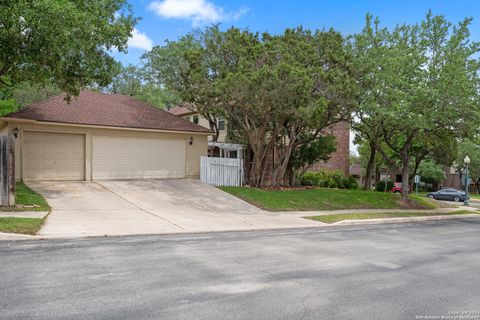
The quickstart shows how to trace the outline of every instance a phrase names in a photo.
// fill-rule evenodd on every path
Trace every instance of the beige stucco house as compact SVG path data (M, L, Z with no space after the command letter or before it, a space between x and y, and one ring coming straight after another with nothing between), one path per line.
M209 128L209 121L204 117L198 113L193 105L183 104L174 107L168 111L173 114L181 117L191 122L199 125L206 128ZM218 142L227 142L227 126L226 119L220 116L216 119L219 130ZM212 141L212 136L210 136L208 141Z
M62 95L23 108L0 119L0 134L12 134L16 135L15 152L15 175L18 180L91 180L114 179L173 178L198 177L200 169L200 157L207 154L207 143L210 130L128 96L84 91L68 104Z

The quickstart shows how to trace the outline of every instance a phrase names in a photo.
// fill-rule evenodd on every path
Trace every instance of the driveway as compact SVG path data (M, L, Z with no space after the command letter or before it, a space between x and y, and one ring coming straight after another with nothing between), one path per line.
M320 223L301 218L297 215L285 213L272 213L261 210L216 188L204 184L197 180L183 179L173 179L171 180L138 180L116 181L78 182L33 182L28 185L44 196L52 207L52 211L39 234L45 236L88 236L195 232L215 231L244 230L316 226Z

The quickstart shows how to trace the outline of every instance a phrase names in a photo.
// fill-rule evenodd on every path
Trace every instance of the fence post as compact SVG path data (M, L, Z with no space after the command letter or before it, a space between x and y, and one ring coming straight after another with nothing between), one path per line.
M0 136L0 206L15 206L15 165L14 152L15 138L12 134L8 136Z
M16 139L14 135L9 135L8 140L8 148L7 146L8 157L7 161L8 165L8 192L9 196L8 203L9 206L14 206L16 202L15 194L15 139Z

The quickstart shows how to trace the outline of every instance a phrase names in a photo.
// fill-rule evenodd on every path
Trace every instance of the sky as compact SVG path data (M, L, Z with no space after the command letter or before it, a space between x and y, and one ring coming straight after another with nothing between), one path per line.
M135 16L142 18L133 31L133 36L129 41L128 54L115 53L115 58L125 65L132 64L139 64L141 55L155 46L164 44L166 40L175 40L195 28L217 23L223 28L234 26L260 32L281 33L285 28L300 26L311 29L333 28L346 35L361 31L364 24L366 14L370 13L379 18L383 26L392 27L397 24L418 22L424 17L426 12L431 9L434 14L445 15L448 20L456 23L467 17L474 17L471 28L473 40L480 41L480 0L318 0L290 1L256 0L130 0Z
M142 18L133 31L133 36L129 41L129 48L127 54L115 52L115 58L125 65L131 64L136 65L140 63L140 57L154 46L161 45L167 40L175 40L194 29L208 25L219 23L222 29L233 26L259 32L282 33L285 29L300 26L310 29L328 29L333 28L345 35L360 32L363 27L367 12L378 18L382 25L391 28L398 24L408 23L413 24L422 20L430 9L436 15L444 15L450 22L457 23L467 17L474 18L470 29L472 40L480 41L480 0L317 0L277 1L269 0L130 0L135 16ZM357 154L357 149L353 142L353 134L351 134L350 149L353 154Z

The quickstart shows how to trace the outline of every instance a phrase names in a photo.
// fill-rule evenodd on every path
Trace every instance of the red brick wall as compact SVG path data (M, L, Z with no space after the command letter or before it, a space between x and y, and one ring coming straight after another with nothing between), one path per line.
M336 140L336 151L331 154L330 158L327 162L321 161L311 167L308 171L318 171L323 169L334 170L341 170L347 175L349 174L350 136L350 130L348 122L341 122L336 124L325 130L325 134L333 134Z

